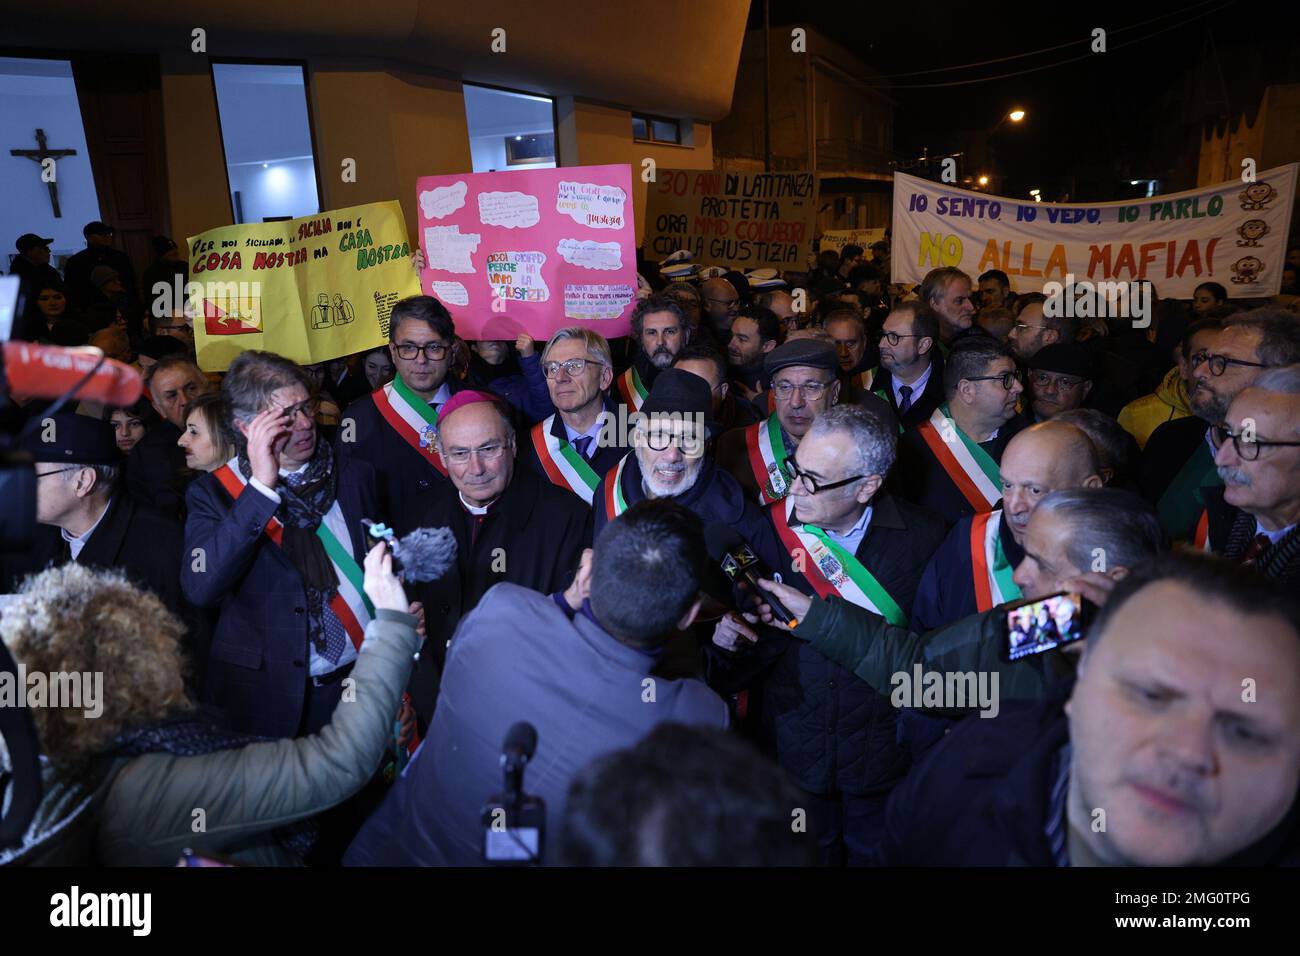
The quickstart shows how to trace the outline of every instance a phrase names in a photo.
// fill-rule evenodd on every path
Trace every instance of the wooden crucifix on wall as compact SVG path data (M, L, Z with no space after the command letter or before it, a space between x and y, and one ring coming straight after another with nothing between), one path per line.
M61 212L58 195L56 177L52 175L46 178L44 174L46 167L44 162L48 159L55 159L75 155L77 150L69 149L49 149L44 129L37 128L35 132L38 149L10 149L11 155L29 158L41 165L42 169L42 177L46 182L49 190L54 218L61 218Z

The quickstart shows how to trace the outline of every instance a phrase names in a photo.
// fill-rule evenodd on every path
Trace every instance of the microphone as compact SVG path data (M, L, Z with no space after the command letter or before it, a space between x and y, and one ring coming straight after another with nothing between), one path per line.
M502 762L508 771L515 768L522 769L532 758L535 752L538 740L537 731L531 723L522 721L514 723L509 729L502 744Z
M395 572L401 571L404 582L427 582L437 580L445 574L455 560L457 545L454 535L449 528L423 528L415 529L399 539L393 530L383 524L361 519L371 539L375 541L383 540L388 543L393 556L393 567Z
M770 606L776 619L788 627L795 627L798 622L776 597L758 584L759 577L773 578L771 572L763 566L754 552L735 530L726 525L714 522L707 525L704 530L705 543L710 557L720 565L723 571L733 583L743 580L754 593Z
M8 392L17 399L42 398L58 398L76 388L76 399L114 406L130 406L142 395L143 383L138 371L122 362L105 358L99 349L91 347L71 348L38 344L22 341L3 342L3 361L0 365L0 394L4 394L7 380Z

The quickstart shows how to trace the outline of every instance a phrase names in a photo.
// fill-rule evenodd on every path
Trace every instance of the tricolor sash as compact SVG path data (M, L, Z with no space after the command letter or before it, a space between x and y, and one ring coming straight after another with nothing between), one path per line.
M1207 441L1201 441L1158 500L1157 507L1162 527L1172 541L1186 541L1194 537L1197 522L1204 509L1203 488L1223 486L1214 462L1214 455Z
M350 540L341 506L337 498L316 530L335 571L338 586L328 605L344 628L355 650L359 652L364 641L365 627L374 617L374 607L363 591L364 574L361 566L350 552ZM215 471L214 475L233 500L237 499L245 490L247 482L237 468L237 456ZM265 534L278 546L282 545L283 525L273 514L264 528ZM419 743L419 735L414 733L407 747L408 754L413 754ZM404 694L403 702L410 703L409 694Z
M443 475L447 476L447 471L436 451L434 436L439 413L406 385L398 374L390 383L374 391L371 396L382 417L407 443Z
M337 587L329 605L344 627L355 649L359 651L363 640L365 627L374 616L374 608L363 592L363 569L353 556L348 543L350 539L340 504L336 499L316 530L336 573ZM247 486L247 482L238 470L236 457L215 471L214 475L233 500L237 499ZM264 532L278 546L282 544L283 526L274 515L268 520Z
M823 530L807 524L792 523L795 500L787 497L784 503L773 505L771 512L779 537L791 556L795 569L801 572L821 598L838 595L847 601L883 617L895 626L906 627L907 621L899 605L857 558L827 536Z
M945 403L934 411L929 420L920 425L918 432L951 481L978 513L991 511L1001 498L999 466L986 451L962 432L951 419L948 407ZM957 441L945 441L943 435L948 422Z
M629 506L622 491L621 482L628 460L634 454L630 452L622 458L617 466L606 473L604 480L603 495L607 518L613 520L627 510Z
M1192 541L1193 549L1211 554L1212 550L1209 539L1209 516L1208 509L1202 511L1196 525Z
M1012 578L1013 571L1002 544L1000 531L1003 514L1000 510L978 514L973 518L970 541L974 587L978 610L983 613L1001 604L1022 598L1022 593Z
M621 397L623 404L633 411L639 411L648 394L648 390L643 383L635 366L629 368L616 379L616 385Z
M556 437L551 431L557 414L553 415L532 427L531 432L532 443L547 475L554 484L572 491L591 505L601 478L566 439Z
M759 492L759 502L765 505L785 497L789 489L789 482L784 470L787 454L777 416L771 415L767 419L746 427L744 435L749 460Z

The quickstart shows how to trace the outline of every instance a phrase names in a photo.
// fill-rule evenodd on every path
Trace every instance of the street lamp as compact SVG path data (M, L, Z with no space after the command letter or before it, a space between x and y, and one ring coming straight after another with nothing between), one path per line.
M989 177L986 175L981 175L978 179L978 184L982 187L987 187L989 184Z
M1024 110L1017 108L1009 112L1007 118L1012 122L1019 123L1024 119L1026 114Z

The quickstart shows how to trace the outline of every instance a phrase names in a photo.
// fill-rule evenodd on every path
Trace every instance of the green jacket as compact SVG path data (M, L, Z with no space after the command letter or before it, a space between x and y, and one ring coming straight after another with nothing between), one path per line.
M1053 686L1073 675L1073 661L1057 649L1013 662L1002 660L1001 651L1005 636L1003 612L998 608L968 617L927 634L916 634L835 595L826 600L813 600L807 613L790 634L850 671L882 694L891 695L896 673L912 677L918 663L924 672L985 672L998 674L999 700L1031 700L1043 698ZM937 713L962 713L928 708Z

